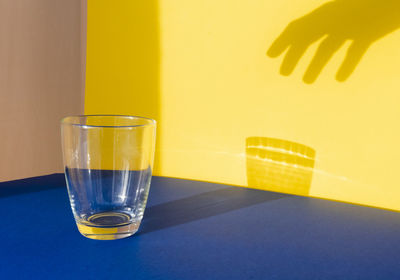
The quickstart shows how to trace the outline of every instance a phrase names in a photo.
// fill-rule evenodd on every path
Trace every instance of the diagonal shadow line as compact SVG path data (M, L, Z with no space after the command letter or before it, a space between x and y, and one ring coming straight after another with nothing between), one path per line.
M210 217L222 214L254 205L292 196L291 195L264 191L234 187L223 189L204 193L150 207L145 211L145 215L140 230L136 235L140 235L175 226Z

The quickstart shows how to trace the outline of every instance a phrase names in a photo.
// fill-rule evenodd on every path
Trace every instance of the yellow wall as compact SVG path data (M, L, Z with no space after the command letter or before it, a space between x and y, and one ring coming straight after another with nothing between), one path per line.
M159 120L157 164L156 175L187 178L289 192L400 210L400 146L400 135L398 125L400 118L400 68L400 32L395 32L400 25L400 18L396 13L400 5L394 0L338 0L330 2L313 0L289 1L253 0L249 1L213 0L196 1L174 0L147 1L148 4L135 4L129 0L113 2L102 0L89 0L86 113L110 113L146 115ZM291 51L279 55L289 45Z
M145 116L160 120L159 99L159 77L160 73L159 64L160 59L159 40L158 7L155 0L138 1L124 0L113 2L102 0L88 0L87 42L87 60L85 106L85 114L116 114ZM161 158L159 154L160 149L158 140L156 152L155 172L159 173L157 160ZM161 130L156 133L161 137Z

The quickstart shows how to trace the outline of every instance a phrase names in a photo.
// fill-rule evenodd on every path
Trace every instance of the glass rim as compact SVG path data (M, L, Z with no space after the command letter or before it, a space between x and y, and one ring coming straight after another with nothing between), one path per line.
M128 115L106 114L90 114L88 115L75 115L67 116L63 117L60 121L61 125L68 125L80 127L85 128L133 128L140 127L155 126L157 122L153 119L147 117ZM149 122L145 124L129 125L91 125L83 124L68 122L68 119L76 118L80 119L88 117L118 117L132 119L138 119L145 120L149 121Z

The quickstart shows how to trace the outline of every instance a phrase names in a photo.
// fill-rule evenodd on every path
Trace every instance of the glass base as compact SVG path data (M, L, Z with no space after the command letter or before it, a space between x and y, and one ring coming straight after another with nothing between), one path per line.
M91 239L102 240L112 240L124 238L128 237L136 233L140 225L140 221L136 222L132 221L131 217L127 214L119 212L104 212L92 215L87 218L87 222L84 224L77 221L77 226L81 234L86 237Z

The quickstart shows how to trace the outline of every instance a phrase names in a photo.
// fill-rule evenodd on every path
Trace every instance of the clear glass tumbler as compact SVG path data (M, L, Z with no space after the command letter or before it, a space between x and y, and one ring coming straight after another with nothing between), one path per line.
M130 236L137 231L143 216L147 200L151 180L155 145L156 122L149 118L130 116L104 115L66 116L61 122L62 145L66 179L71 207L80 233L86 237L94 239L111 240Z

